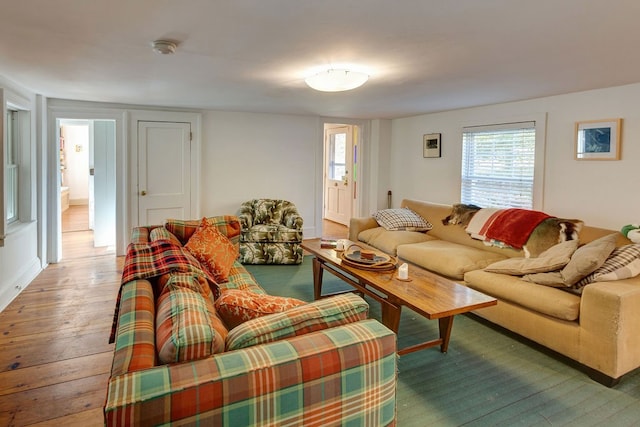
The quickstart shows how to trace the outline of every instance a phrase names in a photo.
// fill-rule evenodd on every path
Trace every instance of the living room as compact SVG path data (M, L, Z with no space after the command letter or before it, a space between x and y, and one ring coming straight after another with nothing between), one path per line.
M281 111L260 112L260 103L243 109L243 96L229 107L191 108L173 103L147 104L144 96L117 101L105 98L88 101L80 90L64 95L51 96L29 84L23 83L19 74L0 69L0 85L11 105L25 105L32 113L30 155L32 160L29 213L19 229L9 229L0 252L0 307L4 307L50 263L59 261L51 258L58 236L51 234L50 225L55 219L55 154L48 148L53 141L51 111L58 111L96 118L108 115L120 119L117 159L119 167L119 220L120 256L125 247L129 229L137 223L137 212L132 211L131 196L137 191L131 184L137 170L128 150L135 142L131 136L131 115L136 112L194 114L200 122L194 132L199 152L196 216L233 213L243 200L266 195L295 201L305 219L305 237L321 236L322 230L322 129L324 123L348 123L361 125L366 131L361 160L359 198L356 214L365 216L387 205L387 192L392 190L394 206L406 197L448 204L460 201L461 129L470 126L533 120L544 137L542 173L539 177L542 192L536 207L556 216L580 218L590 225L619 230L623 225L640 221L640 198L634 197L638 180L636 160L640 159L640 147L636 142L640 129L640 116L636 105L640 95L640 83L626 74L639 75L634 69L635 59L625 57L631 50L625 43L634 37L625 19L636 11L635 3L626 2L615 14L623 22L609 23L616 43L608 43L605 50L614 51L615 62L600 64L601 74L619 75L617 83L591 87L586 82L580 90L549 89L554 95L512 97L507 101L498 96L506 90L501 81L483 80L483 96L470 96L470 107L444 103L441 110L428 104L421 105L422 110L391 114L384 112L346 112L342 109L354 103L349 92L313 97L301 81L298 88L300 98L322 106L322 110L309 110L306 104L295 112ZM620 161L583 161L575 159L575 127L577 122L622 118ZM422 154L423 134L441 133L441 158L424 158ZM559 72L556 55L551 55L547 79ZM580 81L581 69L569 68L560 71ZM174 59L190 46L185 42L177 50ZM156 57L155 67L172 58ZM293 91L284 84L274 91ZM132 79L130 86L146 84ZM171 63L174 76L179 66ZM608 4L606 16L614 14ZM599 6L594 13L605 13ZM376 83L373 74L368 84ZM151 50L146 39L144 49ZM419 96L429 99L429 92ZM105 55L116 55L107 49ZM375 98L379 105L384 99Z

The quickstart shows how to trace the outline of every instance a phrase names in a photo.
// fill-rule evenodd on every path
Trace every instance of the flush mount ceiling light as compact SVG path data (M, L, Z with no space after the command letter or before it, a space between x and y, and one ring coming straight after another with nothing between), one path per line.
M331 92L345 91L354 89L360 87L368 80L369 75L361 72L352 71L345 69L329 69L306 78L305 81L308 86L318 91Z
M153 51L159 54L174 54L177 47L177 44L174 42L166 40L157 40L152 42Z

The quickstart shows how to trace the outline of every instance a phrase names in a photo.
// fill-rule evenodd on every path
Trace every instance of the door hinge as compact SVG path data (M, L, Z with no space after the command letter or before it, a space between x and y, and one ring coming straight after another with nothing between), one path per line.
M194 140L193 139L193 134L194 133L190 132L190 141Z

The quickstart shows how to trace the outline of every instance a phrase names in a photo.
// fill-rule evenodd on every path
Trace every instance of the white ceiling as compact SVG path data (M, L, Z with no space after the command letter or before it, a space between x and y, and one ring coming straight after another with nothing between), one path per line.
M0 0L0 75L35 92L53 98L217 110L318 115L351 118L389 118L552 95L640 82L640 0L221 0ZM320 67L338 66L351 63L370 73L370 82L357 90L339 93L319 93L308 88L302 79ZM179 45L175 55L154 54L149 44L155 39L174 39Z

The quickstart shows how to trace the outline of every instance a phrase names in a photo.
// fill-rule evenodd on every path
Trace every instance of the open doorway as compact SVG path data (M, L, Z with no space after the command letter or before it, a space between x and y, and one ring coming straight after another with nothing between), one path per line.
M63 258L74 258L107 254L115 254L116 219L115 192L115 122L111 120L88 120L60 119L57 123L60 158L60 217Z
M325 123L324 127L323 164L323 236L329 238L347 238L349 222L354 213L358 196L358 155L360 135L361 134L359 126L348 124Z

